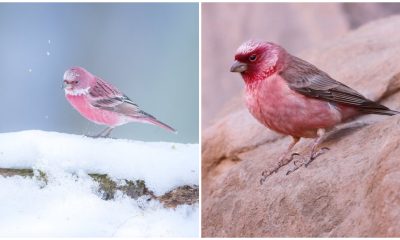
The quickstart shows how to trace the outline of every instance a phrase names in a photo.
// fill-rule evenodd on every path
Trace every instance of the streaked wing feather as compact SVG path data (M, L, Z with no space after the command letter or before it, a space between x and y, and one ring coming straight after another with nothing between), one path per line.
M119 113L133 117L140 118L149 117L154 118L154 117L140 110L139 106L122 93L117 89L115 87L111 86L98 78L96 84L89 91L89 95L91 98L91 105L100 109L114 112Z
M370 111L390 110L386 107L368 99L356 91L349 87L333 79L329 75L315 67L315 66L299 58L292 56L292 61L288 63L287 68L279 74L287 81L290 88L295 91L307 96L327 101L339 103L356 107L361 110Z

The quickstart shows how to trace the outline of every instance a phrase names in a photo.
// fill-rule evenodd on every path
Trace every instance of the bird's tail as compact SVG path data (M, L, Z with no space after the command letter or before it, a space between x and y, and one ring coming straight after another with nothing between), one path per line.
M392 110L386 107L383 108L367 109L362 109L362 113L363 112L370 114L389 115L390 116L400 114L400 112L398 111Z
M176 130L170 126L160 121L153 117L154 118L148 118L145 120L151 124L155 125L170 131L174 133L177 133L177 130Z
M137 111L135 111L134 114L130 115L136 121L138 121L155 125L170 131L176 134L177 134L177 130L176 130L170 126L158 120L153 116L141 110Z

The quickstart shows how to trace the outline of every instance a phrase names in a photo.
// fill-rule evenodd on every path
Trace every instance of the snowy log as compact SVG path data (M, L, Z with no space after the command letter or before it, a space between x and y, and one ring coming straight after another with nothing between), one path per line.
M110 200L114 198L116 192L120 191L127 196L136 199L143 196L147 196L151 199L160 201L166 207L174 208L179 205L186 204L191 205L197 203L199 198L199 190L198 185L191 185L193 186L186 185L178 187L160 196L157 196L146 187L145 181L141 180L136 180L136 181L121 179L123 180L113 180L106 174L89 173L88 175L99 184L97 191L104 200ZM41 171L36 172L32 169L22 169L0 168L0 176L7 177L18 176L34 178L34 177L45 183L47 182L47 177L45 173Z
M116 192L120 191L134 199L146 195L153 199L161 200L166 206L173 207L180 204L192 204L198 201L198 163L199 149L198 144L188 144L161 142L145 142L122 139L96 139L70 134L33 130L0 134L0 176L25 176L34 177L45 182L63 178L66 174L75 175L79 177L88 176L97 183L103 199L113 199Z

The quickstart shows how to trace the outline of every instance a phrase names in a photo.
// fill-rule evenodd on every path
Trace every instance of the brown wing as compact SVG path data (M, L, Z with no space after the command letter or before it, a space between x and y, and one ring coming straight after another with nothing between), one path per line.
M315 98L331 102L339 103L355 107L364 112L369 113L388 115L393 115L399 113L388 108L378 103L368 99L356 91L349 87L333 79L329 75L315 67L315 66L297 57L292 56L291 60L287 64L286 69L279 74L287 81L290 88L306 96Z

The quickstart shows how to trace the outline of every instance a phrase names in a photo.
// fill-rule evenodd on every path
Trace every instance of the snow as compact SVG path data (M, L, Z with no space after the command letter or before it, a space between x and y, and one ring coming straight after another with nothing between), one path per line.
M122 139L95 139L83 136L53 132L47 132L35 130L0 134L0 168L27 168L40 169L51 175L57 174L61 171L72 173L78 172L107 174L114 178L135 180L140 179L145 181L147 186L157 195L161 195L179 186L198 184L198 167L199 149L198 144L187 144L160 142L145 142Z
M107 201L101 199L94 193L92 187L94 183L89 179L75 179L70 176L55 182L50 182L44 187L37 181L17 176L9 178L0 177L0 197L1 201L0 208L1 215L0 220L0 237L110 237L114 236L123 237L182 237L198 236L198 206L191 206L185 205L179 206L176 210L163 208L160 203L154 201L146 202L141 199L135 200L119 195L115 200Z
M122 237L196 237L199 233L199 204L193 206L183 205L173 209L164 208L158 201L147 201L145 197L134 200L118 191L114 200L102 200L97 191L98 184L89 177L87 173L105 173L116 179L145 180L147 187L157 195L161 195L179 186L198 184L199 179L198 168L199 148L198 144L187 144L160 142L145 142L120 139L94 139L76 135L32 130L26 131L0 134L0 168L33 168L46 172L49 182L45 185L40 179L19 177L0 177L0 236L37 237L107 237L115 236Z

